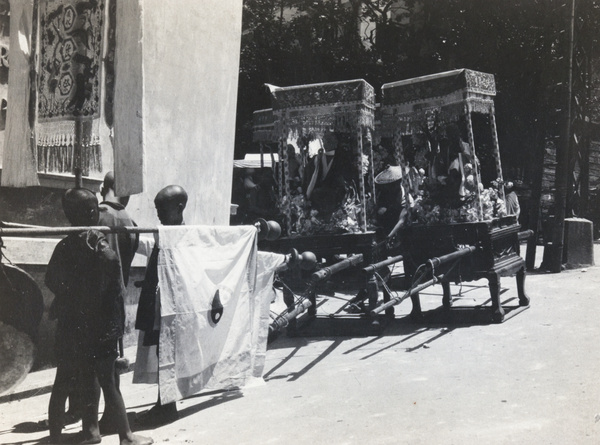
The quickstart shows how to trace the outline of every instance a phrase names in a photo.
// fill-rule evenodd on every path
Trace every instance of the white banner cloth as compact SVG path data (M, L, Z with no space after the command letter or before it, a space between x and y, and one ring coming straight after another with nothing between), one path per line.
M251 301L254 301L254 309L251 315L252 323L252 341L251 368L252 376L256 378L261 378L265 363L269 328L271 320L269 314L270 304L275 300L276 296L273 286L273 281L276 268L284 262L285 256L280 254L265 252L258 252L257 260L257 276L254 296Z
M274 269L284 261L284 255L257 253L256 242L257 229L253 226L167 226L159 228L159 243L158 272L161 310L158 370L161 403L172 402L206 389L224 389L243 386L249 378L262 376L269 322L269 307L272 297L272 282ZM142 346L139 342L134 382L155 383L157 368L155 349Z

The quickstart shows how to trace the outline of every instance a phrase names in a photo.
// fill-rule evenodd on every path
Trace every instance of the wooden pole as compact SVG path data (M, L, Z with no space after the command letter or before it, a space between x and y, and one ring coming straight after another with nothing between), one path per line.
M529 203L529 227L532 231L532 236L528 239L525 258L526 264L526 268L529 272L535 268L535 262L537 243L539 237L540 213L540 209L544 164L545 142L545 122L538 122L537 126L533 157L533 165L531 193L531 197ZM542 121L542 114L538 112L538 119Z
M525 258L527 271L532 271L535 267L536 251L539 234L541 214L541 200L544 170L544 159L546 144L546 137L549 119L549 115L548 111L550 102L550 98L552 94L549 90L549 82L554 78L550 75L552 70L545 69L540 72L537 84L538 88L537 98L533 153L531 159L531 196L529 201L528 210L529 214L528 227L532 232L532 236L528 238ZM542 5L545 8L544 15L543 29L552 29L553 24L550 20L551 15L549 10L550 6L547 2ZM544 52L543 56L546 67L552 60L551 47L547 47ZM544 239L544 244L548 241Z
M261 142L259 143L260 153L260 168L263 169L264 167L264 149L263 142Z
M83 171L82 158L83 121L80 119L75 119L74 155L73 153L73 172L75 176L75 188L83 188L83 179L82 181Z
M566 197L569 172L569 148L571 143L572 99L573 50L574 42L575 10L575 0L572 0L571 5L569 42L568 77L566 105L567 103L567 113L561 139L561 146L558 147L555 186L555 209L554 224L552 242L552 250L549 260L549 268L552 273L560 273L562 266L562 262L564 239L564 223L566 208Z
M9 223L0 223L0 225L8 225L13 227L0 227L0 238L4 236L11 237L25 237L48 236L62 236L77 233L86 232L90 230L95 230L105 233L121 233L128 234L151 233L158 233L158 227L152 227L124 226L123 227L105 226L82 226L60 227L52 227L36 226L24 227L17 224ZM266 221L262 225L260 220L252 224L260 232L268 234L271 229Z
M476 152L472 119L470 103L468 101L465 105L465 114L467 121L467 131L468 135L469 145L472 151L474 160L473 166L475 174L476 184L477 185L476 189L478 204L478 217L479 221L483 221L483 205L482 203L481 192L478 185L482 183L481 176L481 171L479 163L475 161L477 159Z
M373 317L377 316L380 313L392 307L401 303L405 300L413 295L418 293L423 290L441 281L443 276L435 277L430 280L419 285L409 290L402 296L393 298L389 301L371 310L370 315Z
M536 251L539 233L541 211L540 209L544 168L544 159L546 140L546 130L548 123L548 116L546 109L549 103L548 94L544 88L538 96L537 113L537 121L535 127L535 133L532 162L531 196L529 202L529 228L533 233L527 242L526 254L525 258L526 264L526 268L529 272L535 268ZM542 73L540 82L543 86L547 84L548 76Z
M96 230L105 233L124 233L128 234L143 233L158 233L158 228L154 227L142 227L132 226L120 227L98 226L74 226L72 227L38 227L16 228L0 228L0 237L27 237L50 236L62 236L77 233L86 232L90 230Z

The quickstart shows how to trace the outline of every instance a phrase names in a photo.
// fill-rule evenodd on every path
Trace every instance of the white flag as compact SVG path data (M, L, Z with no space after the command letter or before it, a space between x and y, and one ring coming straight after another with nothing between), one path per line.
M262 253L257 257L256 238L257 232L255 226L166 226L159 228L159 243L158 272L160 295L160 329L158 375L161 402L165 404L207 389L224 389L243 386L252 376L261 376L266 352L273 275L275 268L284 262L284 255ZM136 373L151 375L151 369L139 369L136 361ZM151 380L135 379L141 382Z

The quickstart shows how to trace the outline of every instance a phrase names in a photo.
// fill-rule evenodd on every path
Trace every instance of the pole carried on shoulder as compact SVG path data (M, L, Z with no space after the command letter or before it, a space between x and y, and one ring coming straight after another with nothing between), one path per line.
M61 227L28 226L10 223L0 222L0 236L17 237L58 236L62 236L95 230L104 233L129 234L152 233L158 233L158 227L152 227L124 226L121 227L101 226L83 226ZM279 224L274 221L268 221L260 220L252 224L259 232L259 239L275 240L281 232Z

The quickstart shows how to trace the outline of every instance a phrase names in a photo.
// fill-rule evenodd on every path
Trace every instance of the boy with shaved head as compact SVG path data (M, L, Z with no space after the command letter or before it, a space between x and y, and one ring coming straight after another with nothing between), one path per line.
M98 224L101 226L118 227L137 226L125 208L129 200L129 196L121 197L117 196L115 190L115 177L113 172L109 171L105 176L101 190L102 201L99 205L99 219ZM107 239L111 247L117 254L120 260L124 285L127 286L129 277L130 267L138 247L139 239L139 234L121 232L116 234L108 234Z
M121 445L133 444L140 445L153 443L151 439L132 434L128 421L124 402L115 382L115 361L117 357L117 340L123 333L124 325L123 302L123 285L118 257L110 247L104 235L96 230L89 229L69 236L58 243L49 262L45 281L47 286L55 295L54 308L57 319L56 342L57 370L49 405L50 438L53 443L59 441L63 424L64 409L73 376L77 376L82 396L82 431L79 443L101 443L98 421L98 407L100 392L96 380L100 383L108 406L115 410L114 416L117 426ZM87 189L68 189L63 196L63 209L68 220L74 226L92 226L98 224L98 202L95 194Z
M149 346L156 345L158 354L160 327L160 299L158 289L158 259L159 247L156 243L148 260L144 281L140 284L142 288L138 308L135 327L143 332L143 346ZM158 192L154 201L158 217L161 223L166 226L183 225L183 212L186 206L188 197L186 191L178 185L169 185ZM160 401L160 386L159 388L159 397L155 406L138 418L138 423L145 425L158 425L172 422L178 419L178 414L175 402L162 405Z
M112 227L130 227L137 225L130 216L125 208L129 200L129 196L119 197L115 191L115 177L114 172L110 171L105 175L100 192L103 201L99 204L99 214L98 225ZM116 253L121 266L122 280L125 288L127 288L131 265L139 244L139 234L121 232L119 233L106 234L106 238L110 246ZM105 409L104 414L99 422L101 433L116 432L116 422L110 417L115 411L111 409ZM120 379L119 372L115 372L115 379L118 389L120 385Z

